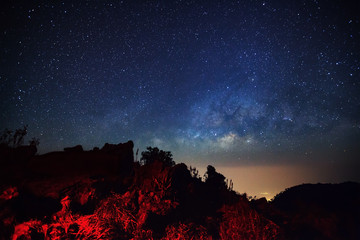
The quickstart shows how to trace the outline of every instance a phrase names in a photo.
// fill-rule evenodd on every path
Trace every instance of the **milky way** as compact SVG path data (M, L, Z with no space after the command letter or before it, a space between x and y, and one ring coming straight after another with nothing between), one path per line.
M115 143L134 140L136 148L144 149L148 145L155 145L173 152L177 161L192 158L196 161L216 160L220 163L230 162L238 164L270 164L274 162L304 162L308 159L320 161L358 161L360 141L360 48L359 3L347 1L314 1L190 1L145 1L138 3L123 1L72 1L43 1L39 4L11 0L1 8L1 22L0 41L1 51L0 86L1 128L19 128L25 124L29 125L29 137L39 137L41 153L81 143L87 150L108 142Z

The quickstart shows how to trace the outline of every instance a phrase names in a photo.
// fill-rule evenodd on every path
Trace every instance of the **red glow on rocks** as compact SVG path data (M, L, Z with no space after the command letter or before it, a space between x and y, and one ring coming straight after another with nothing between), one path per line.
M19 195L18 191L16 187L10 187L3 191L4 192L0 195L0 199L6 200L10 200L11 199L18 196Z
M311 239L315 234L329 238L335 235L340 240L345 231L349 239L357 239L358 234L350 224L338 229L336 223L343 219L355 225L358 215L352 216L348 206L356 207L360 185L348 183L342 186L302 186L286 191L271 203L263 199L249 201L246 196L235 193L227 183L224 176L216 171L214 167L209 165L205 181L189 170L185 164L170 166L162 162L156 161L142 166L135 162L129 173L88 176L82 175L60 177L56 174L52 176L35 175L18 185L2 186L0 198L0 238L16 240L25 239L43 239L47 240L60 239L168 239L259 239L263 240L274 239ZM351 196L343 204L336 204L344 199L340 197L335 200L336 208L331 204L325 204L319 191L323 193L337 189L338 194L327 196ZM314 213L326 213L331 210L334 216L330 218L323 214L322 221L314 220ZM118 148L125 145L107 146L101 155ZM313 210L303 214L309 207L309 202L313 203ZM100 162L100 159L94 158L94 162ZM347 212L350 216L345 216L342 212ZM83 156L92 156L90 152ZM132 149L132 144L127 147ZM56 153L49 156L55 157Z

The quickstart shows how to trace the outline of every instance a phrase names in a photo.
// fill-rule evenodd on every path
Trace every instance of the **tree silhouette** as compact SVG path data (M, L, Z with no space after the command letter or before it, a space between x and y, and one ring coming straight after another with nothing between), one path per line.
M22 128L16 129L15 132L12 131L8 129L5 129L2 134L0 138L0 144L3 145L10 147L14 147L15 148L21 146L24 142L24 137L26 136L27 132L27 125L26 125Z
M29 126L25 125L22 130L20 127L20 129L16 129L13 137L13 146L16 147L22 145L24 141L24 138L27 133L27 127Z
M164 163L168 166L174 166L175 164L175 162L173 160L172 155L170 151L167 151L159 150L159 148L155 147L154 148L149 146L146 151L142 152L141 155L142 155L140 160L143 165L149 164L154 162L156 161L160 161Z
M210 165L207 166L207 171L205 174L205 182L210 186L213 188L218 190L223 189L227 189L227 184L226 186L225 178L222 174L218 173L214 167Z
M39 138L37 138L33 137L29 142L30 147L31 146L33 146L37 147L40 143L40 142Z
M0 143L1 145L10 146L10 143L13 141L12 138L13 131L6 128L2 133L0 137Z
M194 167L190 166L189 169L190 174L192 178L200 179L201 181L201 176L200 178L199 171L195 168L197 167Z

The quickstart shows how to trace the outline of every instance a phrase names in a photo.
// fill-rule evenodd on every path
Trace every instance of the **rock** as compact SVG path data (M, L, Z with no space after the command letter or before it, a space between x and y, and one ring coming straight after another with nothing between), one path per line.
M68 147L64 148L64 151L67 152L83 152L83 147L81 145L77 145L73 147Z
M29 163L29 169L33 175L48 177L60 177L64 176L69 177L75 177L83 175L92 176L124 175L132 173L134 159L133 152L133 141L122 144L106 144L101 150L95 151L83 151L82 146L78 145L70 148L65 148L63 152L53 152L38 156L33 157Z
M106 143L99 151L110 155L118 156L121 167L121 172L123 173L132 172L133 168L134 160L134 155L133 150L134 144L131 140L126 143L112 144Z

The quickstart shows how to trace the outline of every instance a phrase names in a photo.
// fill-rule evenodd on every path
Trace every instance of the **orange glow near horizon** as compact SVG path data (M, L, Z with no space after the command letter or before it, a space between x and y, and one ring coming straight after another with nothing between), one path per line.
M264 197L268 200L272 199L275 195L289 187L303 183L304 183L304 175L306 175L306 170L297 166L241 166L231 167L228 166L224 167L218 167L217 171L223 174L227 178L232 180L234 185L234 190L240 193L245 193L249 196L255 197L259 198Z
M341 171L341 167L334 165L329 165L324 163L322 164L294 165L241 166L214 166L218 172L222 174L228 179L233 181L233 189L241 194L245 193L249 196L259 198L264 197L268 200L272 199L274 196L287 188L305 183L310 183L314 184L319 183L332 183L348 181L357 181L355 177L349 179L347 174ZM206 166L198 167L201 177L206 171Z

